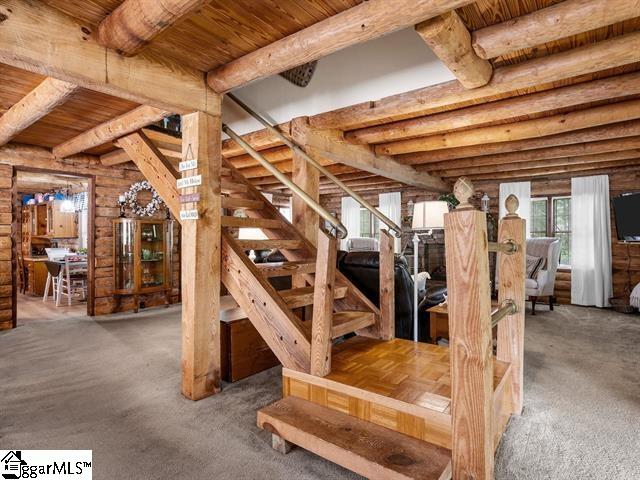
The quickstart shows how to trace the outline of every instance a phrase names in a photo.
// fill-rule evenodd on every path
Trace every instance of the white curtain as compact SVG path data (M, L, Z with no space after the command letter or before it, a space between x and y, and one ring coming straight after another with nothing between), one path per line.
M379 210L390 219L398 225L401 225L401 192L393 192L389 193L385 193L379 194ZM401 245L399 237L394 239L394 250L397 254L400 252ZM382 222L379 222L379 229L388 229L389 227Z
M571 304L602 307L609 306L609 299L612 295L612 267L609 186L609 177L605 175L596 176L572 178L571 203L571 223L572 227L571 258Z
M513 182L509 183L501 183L500 186L499 209L499 218L503 218L507 213L504 203L506 199L510 194L514 194L519 199L519 207L517 212L520 217L526 220L526 232L527 238L530 237L530 219L531 197L531 182Z
M349 196L341 198L341 221L342 223L348 231L348 236L342 242L342 249L346 250L347 246L346 245L348 238L353 238L360 237L360 206L358 202Z

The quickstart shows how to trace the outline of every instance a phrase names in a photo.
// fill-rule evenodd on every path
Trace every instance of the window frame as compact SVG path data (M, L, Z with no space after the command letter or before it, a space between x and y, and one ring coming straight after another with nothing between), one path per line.
M367 209L361 206L360 209L360 225L361 229L360 233L360 237L367 238L373 238L379 241L380 234L379 223L378 218L374 215ZM365 213L369 216L369 221L370 231L365 234L362 230L362 214Z
M571 194L562 194L560 195L546 195L532 196L531 201L533 202L537 200L546 200L546 228L545 237L556 237L555 224L555 217L554 200L561 199L567 199L571 200ZM558 268L560 270L567 271L571 271L571 265L559 263ZM572 228L567 232L563 231L557 233L567 233L572 236Z

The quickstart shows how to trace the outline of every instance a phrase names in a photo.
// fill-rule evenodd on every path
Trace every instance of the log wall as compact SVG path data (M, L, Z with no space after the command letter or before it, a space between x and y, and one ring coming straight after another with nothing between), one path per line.
M613 287L615 296L627 296L632 288L640 282L640 244L626 244L618 241L615 226L615 217L612 208L611 215L612 255L613 269ZM412 187L402 189L402 215L404 232L402 242L403 247L411 240L410 223L407 218L411 215L408 206L409 199L414 202L437 199L437 195ZM559 196L570 195L571 187L571 178L532 181L532 196ZM611 198L627 192L640 192L640 172L610 174L610 194ZM490 198L490 211L497 219L498 213L499 182L473 182L476 187L476 194L473 202L478 208L482 194L486 192ZM569 304L571 296L571 270L561 270L557 274L555 294L559 303ZM323 195L320 202L330 211L339 215L341 207L341 197L337 195ZM429 266L438 265L444 262L444 252L436 248L429 248ZM378 194L385 192L381 190L369 195L362 195L374 205L378 205ZM388 191L397 191L396 188Z
M16 249L17 245L12 238L12 226L17 229L17 218L12 213L12 175L16 169L40 169L54 172L90 176L94 177L94 244L93 295L89 294L90 304L88 310L96 315L115 313L116 303L113 293L113 237L112 220L120 215L117 204L118 196L128 190L131 184L144 179L142 175L134 166L127 164L104 167L96 156L80 155L61 160L55 159L49 151L42 148L11 144L0 148L0 330L15 327L15 292L17 288L17 280L15 274L17 267ZM174 222L174 242L172 271L173 287L171 301L177 303L180 299L180 235L178 222ZM143 295L141 299L147 307L164 303L164 295ZM124 311L133 309L133 298L124 296L118 310Z

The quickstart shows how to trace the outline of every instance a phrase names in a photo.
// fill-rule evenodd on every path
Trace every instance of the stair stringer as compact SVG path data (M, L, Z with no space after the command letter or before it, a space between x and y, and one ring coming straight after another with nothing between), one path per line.
M287 368L302 372L308 373L310 368L310 359L311 349L310 342L298 324L299 321L269 282L263 277L253 263L235 243L233 238L227 233L222 232L222 281L233 297L281 363Z

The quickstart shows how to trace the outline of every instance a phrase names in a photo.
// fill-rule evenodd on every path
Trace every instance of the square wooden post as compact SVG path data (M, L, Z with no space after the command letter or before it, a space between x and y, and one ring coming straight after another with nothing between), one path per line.
M526 231L526 221L518 216L515 212L518 206L518 201L515 196L511 195L504 201L509 213L499 221L498 242L512 241L518 245L518 251L512 254L498 253L499 282L498 289L499 301L513 300L517 308L517 313L506 317L498 324L497 349L497 359L511 364L511 373L509 381L511 388L511 413L521 414L523 406L524 336L525 313Z
M197 160L197 168L182 172L183 177L201 175L201 183L197 186L180 189L180 193L198 193L200 197L198 202L183 204L182 210L197 210L197 219L183 219L181 248L182 262L182 394L194 401L220 392L220 297L221 271L221 125L220 118L201 112L196 112L182 117L183 160Z
M380 250L379 267L380 277L379 294L380 298L379 337L384 340L392 340L395 336L395 266L394 237L390 234L388 230L380 230Z
M486 214L475 209L467 202L473 193L473 187L467 179L459 179L453 191L461 203L455 210L445 215L445 233L450 343L452 422L452 456L453 478L460 479L488 480L493 478L494 466L493 429L493 364L491 315Z

